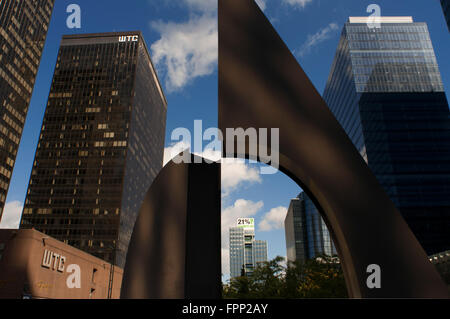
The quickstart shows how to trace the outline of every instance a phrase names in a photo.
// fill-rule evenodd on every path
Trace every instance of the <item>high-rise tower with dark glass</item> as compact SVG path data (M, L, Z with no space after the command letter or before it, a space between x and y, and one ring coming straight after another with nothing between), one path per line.
M351 17L344 27L337 51L323 96L328 105L401 213L428 254L444 251L450 249L450 116L448 104L427 26L425 23L415 23L411 17L381 17L379 26L369 23L368 18Z
M309 259L312 259L323 255L332 256L338 255L330 233L323 219L312 201L303 191L295 198L291 200L284 223L286 241L287 261L296 261L302 263Z
M0 4L0 220L1 220L12 174L30 102L35 81L49 26L55 0L2 0Z
M440 0L441 2L442 7L447 24L449 30L450 32L450 0Z
M137 215L144 196L163 164L163 155L167 104L141 32L122 32L63 36L60 48L30 180L21 223L22 228L32 227L66 243L120 266L124 266L128 245Z

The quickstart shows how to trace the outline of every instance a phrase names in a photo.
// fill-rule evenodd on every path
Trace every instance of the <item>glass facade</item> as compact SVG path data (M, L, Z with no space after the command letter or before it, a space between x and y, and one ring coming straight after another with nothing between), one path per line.
M326 87L323 96L328 105L405 219L428 254L450 249L450 115L437 62L426 23L382 23L380 28L370 29L366 23L349 23L345 24Z
M441 2L442 7L449 31L450 31L450 0L440 0Z
M253 260L255 267L259 264L263 263L268 261L267 250L267 242L265 241L258 240L254 240L253 245Z
M245 264L244 259L245 252L244 251L244 228L233 227L229 229L229 243L230 265L230 276L231 278L240 276L242 267Z
M297 198L291 200L285 221L285 228L287 255L288 261L297 261L303 263L308 259L312 259L322 255L335 256L337 252L327 227L320 214L311 200L303 191Z
M308 251L306 233L306 217L304 213L303 204L298 197L291 200L287 213L284 224L285 228L286 248L287 252L287 261L298 261L302 263L306 261L308 255Z
M0 4L0 125L0 220L1 220L12 174L27 113L49 26L55 0L2 0Z
M257 265L267 261L267 241L255 240L255 235L254 228L233 227L229 229L230 249L230 277L232 278L241 276L242 270L243 266L246 275L250 276Z
M124 267L127 248L138 212L144 196L160 169L162 168L167 104L148 53L146 45L140 32L127 32L63 36L34 162L21 222L21 228L34 228L59 240L119 266Z

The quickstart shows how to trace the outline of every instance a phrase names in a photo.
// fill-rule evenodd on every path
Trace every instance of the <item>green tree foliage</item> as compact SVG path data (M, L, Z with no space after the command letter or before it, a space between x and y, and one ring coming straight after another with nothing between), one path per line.
M438 272L441 276L444 281L447 285L450 292L450 260L447 260L447 261L436 264L435 265L436 268Z
M302 298L348 298L344 279L340 264L330 257L323 256L313 260L309 260L305 263L291 263L285 266L285 261L283 257L277 257L270 261L259 265L250 276L241 276L230 280L229 284L224 285L224 289L223 294L224 298L232 298L249 299L258 298L262 299L279 298L287 299Z

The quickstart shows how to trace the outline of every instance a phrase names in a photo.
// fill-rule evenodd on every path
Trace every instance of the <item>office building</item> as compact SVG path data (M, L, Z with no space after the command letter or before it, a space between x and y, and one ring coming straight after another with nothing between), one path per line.
M448 250L450 246L450 117L448 104L435 55L426 23L414 22L412 17L380 17L380 29L368 23L368 17L350 17L343 29L335 57L323 96L328 105L349 136L360 153L404 218L427 253L431 254Z
M313 259L320 256L336 256L337 254L333 241L326 225L317 209L311 199L303 192L296 198L291 200L284 223L285 229L287 256L287 260L292 262L296 261L302 263L309 259Z
M67 245L38 231L29 229L20 230L0 230L0 299L119 299L123 274L123 270L73 247Z
M447 24L449 30L450 32L450 0L440 0L441 2L441 4L444 14Z
M246 276L251 276L255 268L260 264L268 261L267 252L267 241L255 240L254 218L238 218L236 226L229 229L230 246L229 250L230 254L230 277L232 278L241 276L243 270Z
M2 0L0 4L0 220L1 220L16 158L39 66L49 26L55 0Z
M34 228L50 236L123 268L125 263L127 249L137 215L145 195L157 174L162 169L167 104L141 32L121 32L117 33L87 34L64 36L61 43L28 189L21 222L21 228Z

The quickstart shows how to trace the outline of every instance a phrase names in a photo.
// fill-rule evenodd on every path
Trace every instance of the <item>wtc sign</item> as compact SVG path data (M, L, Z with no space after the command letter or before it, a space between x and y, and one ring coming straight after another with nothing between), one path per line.
M65 256L56 253L46 249L43 255L41 266L48 269L62 273L64 273L65 268L65 264L67 259ZM81 269L79 265L75 264L69 264L66 269L66 273L69 273L66 282L67 287L71 289L74 288L81 288Z

